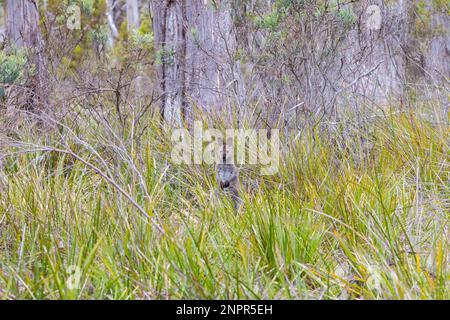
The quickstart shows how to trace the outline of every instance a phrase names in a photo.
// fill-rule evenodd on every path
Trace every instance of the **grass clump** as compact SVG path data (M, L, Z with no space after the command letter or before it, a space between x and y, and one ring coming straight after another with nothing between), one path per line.
M239 213L234 212L232 204L214 199L214 168L206 166L173 166L165 160L170 152L170 144L163 130L152 123L139 144L108 150L102 145L95 145L98 155L79 143L72 146L79 158L40 148L34 152L18 152L4 160L3 187L0 197L0 299L179 299L183 298L264 299L449 299L448 247L448 226L450 203L449 129L447 124L434 123L413 113L402 113L383 117L370 123L370 136L363 144L359 135L332 140L317 132L290 139L282 153L279 173L272 177L262 177L251 167L242 168L240 181L248 186L243 193L243 204ZM113 184L84 162L93 164L117 185ZM150 219L154 219L165 231L160 233ZM84 131L84 141L94 138ZM96 139L103 134L96 127ZM144 216L137 206L149 216Z

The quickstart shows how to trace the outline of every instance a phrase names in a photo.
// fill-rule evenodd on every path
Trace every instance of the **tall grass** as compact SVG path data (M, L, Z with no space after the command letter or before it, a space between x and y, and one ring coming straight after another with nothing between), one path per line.
M449 129L447 124L433 123L413 113L400 113L373 121L369 126L370 137L359 134L347 135L345 139L330 139L318 131L290 138L282 155L278 176L260 177L256 168L242 167L243 205L236 213L232 204L215 197L214 167L205 166L172 166L167 160L170 150L169 136L155 124L150 126L140 145L128 145L112 150L111 160L104 151L101 162L93 151L76 142L71 147L85 162L94 163L122 188L122 193L100 174L72 155L39 149L32 152L19 152L5 159L3 187L0 197L0 299L167 299L189 298L202 299L218 298L231 299L449 299L449 248L450 176ZM161 233L149 219L154 218L165 230ZM125 155L119 161L112 156L118 153ZM133 200L149 217L144 215L129 199Z

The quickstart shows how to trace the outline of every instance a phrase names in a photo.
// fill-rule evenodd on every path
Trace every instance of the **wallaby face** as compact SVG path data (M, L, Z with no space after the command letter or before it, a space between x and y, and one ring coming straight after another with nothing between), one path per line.
M226 164L218 164L217 167L217 178L218 184L221 189L225 189L230 187L232 186L236 186L238 181L238 175L237 168L232 164L228 164L224 163Z
M230 198L233 203L235 210L239 209L240 205L241 205L242 201L239 195L239 186L238 169L232 164L228 164L224 163L222 164L218 164L216 168L216 172L217 172L216 176L218 185L221 191Z
M225 142L219 138L219 145L222 149L222 152L220 160L216 167L217 177L217 181L220 188L223 189L228 188L233 185L233 183L237 182L237 176L238 172L236 168L233 163L233 144L232 140Z

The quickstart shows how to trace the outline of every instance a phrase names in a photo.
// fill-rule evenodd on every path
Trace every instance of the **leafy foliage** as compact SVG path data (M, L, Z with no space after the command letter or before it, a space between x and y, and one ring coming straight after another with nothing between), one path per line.
M18 84L22 83L25 79L25 73L26 75L25 67L27 63L27 58L25 53L23 50L19 50L15 53L10 54L4 51L0 51L0 84L3 85ZM4 87L0 87L0 97L3 97L5 94Z

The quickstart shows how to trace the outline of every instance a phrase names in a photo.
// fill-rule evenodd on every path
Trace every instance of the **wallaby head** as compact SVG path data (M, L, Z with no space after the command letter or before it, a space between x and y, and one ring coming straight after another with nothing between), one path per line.
M232 164L222 163L217 165L216 170L216 175L217 183L221 191L223 191L225 195L229 196L236 210L241 206L242 201L239 194L240 186L238 175L238 169Z
M236 167L232 164L228 164L224 163L226 164L218 164L216 169L217 171L217 179L220 189L224 189L228 188L232 186L237 186L238 178L238 171Z

